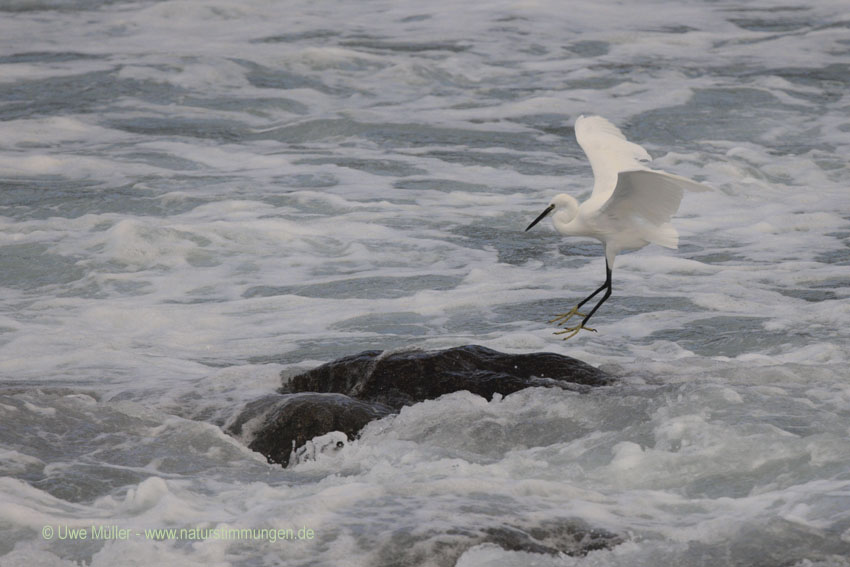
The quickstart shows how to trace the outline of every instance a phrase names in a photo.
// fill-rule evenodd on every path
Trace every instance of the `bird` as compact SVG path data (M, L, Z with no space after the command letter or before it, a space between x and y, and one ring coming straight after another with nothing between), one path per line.
M589 160L594 179L593 189L589 198L581 204L572 196L564 193L556 195L545 210L528 225L526 232L551 214L555 230L566 236L582 236L595 238L603 244L606 264L606 276L603 284L569 311L559 314L549 322L565 328L554 333L568 340L583 330L595 332L587 323L612 293L612 274L615 258L622 251L639 249L651 243L673 249L678 247L679 234L670 221L678 209L685 190L707 191L707 186L678 175L651 169L644 164L652 159L643 147L628 140L619 128L602 116L582 116L576 119L574 128L576 140ZM578 311L587 303L604 291L603 296L586 315ZM583 317L578 325L567 327L567 323L575 316Z

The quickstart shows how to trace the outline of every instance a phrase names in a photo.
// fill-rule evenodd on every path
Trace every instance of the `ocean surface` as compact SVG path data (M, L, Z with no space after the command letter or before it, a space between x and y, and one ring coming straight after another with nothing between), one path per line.
M539 1L3 0L0 4L0 566L372 566L672 566L837 567L850 565L850 11L846 0ZM246 403L277 388L285 376L364 349L447 348L466 343L517 353L548 351L577 357L618 377L618 384L585 393L535 388L487 401L462 391L420 404L367 426L359 440L282 470L222 431ZM587 198L593 174L574 138L573 123L580 114L604 115L652 154L653 167L702 181L711 191L686 194L674 222L681 235L678 251L651 246L616 258L613 296L592 320L597 331L561 342L547 320L568 309L605 279L600 243L558 236L549 222L522 232L559 191ZM579 555L536 554L474 539L475 534L513 531L556 538L559 527L577 524L618 535L620 545Z

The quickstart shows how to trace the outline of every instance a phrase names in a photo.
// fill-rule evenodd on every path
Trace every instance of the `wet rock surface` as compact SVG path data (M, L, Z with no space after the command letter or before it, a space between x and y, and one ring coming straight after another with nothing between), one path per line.
M581 391L613 383L610 376L574 358L552 353L506 354L476 344L438 351L413 350L392 352L372 350L339 359L293 377L276 393L265 396L246 405L241 412L226 428L227 432L242 439L250 448L263 454L269 461L285 466L307 454L303 449L312 439L334 432L342 432L351 441L368 422L399 411L402 407L457 391L468 391L490 400L496 394L507 395L529 387L550 387ZM320 452L334 449L332 439L307 449Z
M237 417L226 429L228 433L245 441L251 449L264 455L270 463L278 463L286 467L301 448L313 439L332 432L343 432L348 439L353 439L364 426L371 421L392 413L391 409L380 404L362 402L341 394L325 393L300 393L296 394L270 394L248 404Z
M444 532L433 532L414 542L403 537L379 550L376 563L380 565L409 565L428 564L448 567L456 564L461 555L473 547L481 545L495 545L504 550L555 556L561 555L584 556L593 551L612 548L624 541L622 537L609 531L593 527L580 519L554 518L537 523L509 522L474 528L457 528Z
M283 393L300 392L336 392L358 399L382 403L395 409L456 391L466 390L491 400L494 393L507 395L525 388L537 386L581 390L612 383L612 377L574 358L552 353L508 354L475 345L470 345L438 351L405 351L399 352L367 351L328 363L294 377L279 391Z

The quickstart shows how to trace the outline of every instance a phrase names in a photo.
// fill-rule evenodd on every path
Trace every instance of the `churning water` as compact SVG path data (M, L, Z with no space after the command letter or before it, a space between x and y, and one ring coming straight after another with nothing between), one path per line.
M3 0L0 22L0 565L341 565L850 566L850 198L850 12L845 1L515 1ZM440 348L471 343L511 352L552 351L574 356L619 376L619 384L586 394L534 388L489 402L461 391L373 423L342 450L287 469L271 465L220 430L245 403L280 386L280 376L365 349ZM547 225L527 234L522 231L558 191L587 197L592 173L573 137L572 124L581 113L605 115L653 154L655 167L703 181L714 190L686 195L678 215L679 251L651 247L618 257L613 296L593 319L598 331L561 343L546 322L602 283L605 267L598 242L562 239ZM477 542L463 534L564 525L573 522L617 534L623 543L582 556L541 555Z

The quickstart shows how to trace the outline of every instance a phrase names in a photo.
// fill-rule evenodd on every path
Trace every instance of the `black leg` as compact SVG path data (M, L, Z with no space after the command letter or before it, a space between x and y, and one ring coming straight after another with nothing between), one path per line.
M567 327L560 331L554 333L561 336L565 334L564 341L576 335L582 329L592 331L596 330L585 326L586 324L599 308L610 296L612 292L612 271L606 260L606 279L604 284L581 302L571 312L559 318L564 319L564 324L573 314L577 314L578 308L591 299L604 289L606 291L602 298L593 308L588 315L583 318L581 324L573 327Z
M548 322L551 323L555 323L558 325L565 325L569 319L576 315L583 317L585 317L585 321L590 318L582 313L579 313L579 309L602 291L608 288L608 295L610 295L611 281L611 272L606 259L606 280L600 287L585 298L569 311L569 312L561 314ZM608 297L606 296L599 304L600 305ZM598 305L593 309L593 313L598 307Z
M600 287L587 297L577 304L576 309L580 309L583 305L589 301L604 289L609 288L610 290L610 273L612 273L608 269L606 263L606 271L608 275L605 282Z
M604 302L609 298L612 293L612 271L606 262L606 280L604 284L590 296L581 303L583 303L587 301L598 293L603 289L607 289L601 300L597 303L586 317L582 321L581 325L584 326Z

